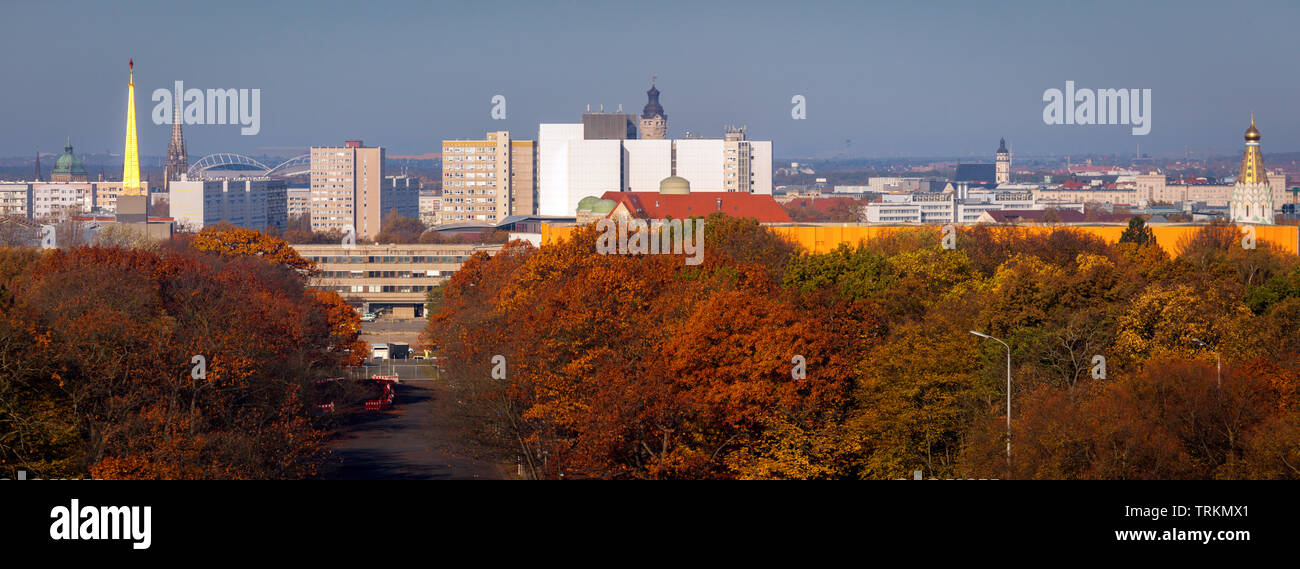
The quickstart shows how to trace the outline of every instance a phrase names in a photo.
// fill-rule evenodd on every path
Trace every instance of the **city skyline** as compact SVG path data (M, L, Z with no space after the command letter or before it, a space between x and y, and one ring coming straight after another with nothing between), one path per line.
M540 123L575 121L587 107L633 112L641 107L653 75L666 110L673 117L667 136L721 136L725 124L747 125L753 137L773 140L776 157L988 156L1000 137L1019 155L1122 154L1141 150L1154 155L1230 155L1252 109L1275 154L1300 150L1300 127L1292 101L1300 81L1263 62L1286 46L1286 23L1297 7L1269 2L1246 11L1230 6L1104 4L1088 11L1015 2L979 8L956 4L928 8L821 3L806 13L791 4L755 3L739 13L710 5L664 3L654 14L577 2L546 8L514 3L487 4L491 10L452 5L435 9L397 2L375 13L327 3L312 12L246 4L212 14L194 7L141 4L128 7L17 5L7 9L32 24L4 35L7 52L19 53L19 46L46 45L40 57L14 58L9 69L34 88L5 91L3 105L28 112L6 114L0 156L31 156L37 147L51 149L69 136L80 153L117 149L125 132L119 116L127 95L120 82L122 61L136 59L141 155L165 156L172 126L148 120L155 104L147 95L183 80L188 88L261 89L261 131L245 137L235 125L185 125L192 157L215 152L263 153L354 138L385 146L394 156L436 152L443 140L467 138L488 130L508 130L532 139ZM1069 81L1088 88L1152 89L1152 130L1147 136L1133 136L1127 126L1044 125L1043 93ZM100 17L116 18L152 32L121 38ZM673 30L672 41L658 43L625 31L629 28ZM556 34L565 18L586 22L582 35ZM494 27L502 32L496 43L473 39L471 31ZM790 118L795 94L806 99L807 120ZM506 119L491 119L495 95L506 97ZM44 42L50 35L80 37L79 42ZM704 62L694 55L707 52L727 54ZM1212 22L1235 22L1216 30Z

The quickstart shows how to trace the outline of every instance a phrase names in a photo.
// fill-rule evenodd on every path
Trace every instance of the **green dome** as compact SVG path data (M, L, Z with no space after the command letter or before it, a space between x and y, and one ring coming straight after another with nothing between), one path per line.
M84 175L86 172L84 165L72 152L73 148L69 140L68 144L65 146L64 153L57 160L54 168L52 174L64 174L75 175L80 174Z
M585 210L589 211L596 202L600 201L600 198L593 196L588 196L581 199L578 203L577 210L581 211Z
M606 199L599 199L592 204L591 211L594 214L607 214L613 211L617 205L617 201Z
M661 180L659 191L662 194L690 194L690 184L687 179L677 176L671 176Z

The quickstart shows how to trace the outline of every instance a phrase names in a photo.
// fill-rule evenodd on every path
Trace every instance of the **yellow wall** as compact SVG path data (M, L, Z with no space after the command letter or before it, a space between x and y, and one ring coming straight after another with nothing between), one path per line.
M847 224L840 226L799 225L769 226L771 230L799 244L807 250L818 253L830 252L841 243L854 245L861 241L900 231L914 230L921 228L939 232L941 227L937 225L915 226L880 226ZM1277 249L1295 255L1300 254L1300 226L1255 226L1257 241L1270 243ZM1183 238L1191 235L1203 226L1176 225L1157 225L1149 226L1155 235L1158 245L1171 254L1176 254L1177 245ZM1127 226L1088 226L1074 225L1068 227L1098 236L1109 243L1116 243ZM545 246L556 240L563 240L576 228L571 225L554 225L542 223L541 242ZM1045 226L1025 226L1020 229L1041 233L1053 231L1059 227Z

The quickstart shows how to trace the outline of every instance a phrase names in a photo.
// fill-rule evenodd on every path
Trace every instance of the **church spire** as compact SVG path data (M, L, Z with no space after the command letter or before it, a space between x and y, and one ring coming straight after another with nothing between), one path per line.
M188 167L188 160L182 130L182 118L180 110L180 99L176 98L172 115L172 132L168 147L164 175L164 184L180 179L181 175L185 173Z
M1251 123L1245 133L1245 147L1238 176L1233 191L1229 211L1232 221L1239 223L1258 223L1267 224L1273 222L1273 191L1265 171L1260 148L1261 135L1255 124L1252 110Z
M141 191L136 123L133 72L133 58L129 62L129 74L127 119L122 182L122 195L140 195Z

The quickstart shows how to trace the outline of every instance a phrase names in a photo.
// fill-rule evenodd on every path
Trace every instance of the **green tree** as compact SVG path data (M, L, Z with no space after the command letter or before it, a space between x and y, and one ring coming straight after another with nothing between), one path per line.
M1145 221L1140 216L1133 216L1128 223L1128 228L1124 231L1119 240L1120 243L1136 243L1142 245L1155 245L1156 241L1153 231L1145 225Z

